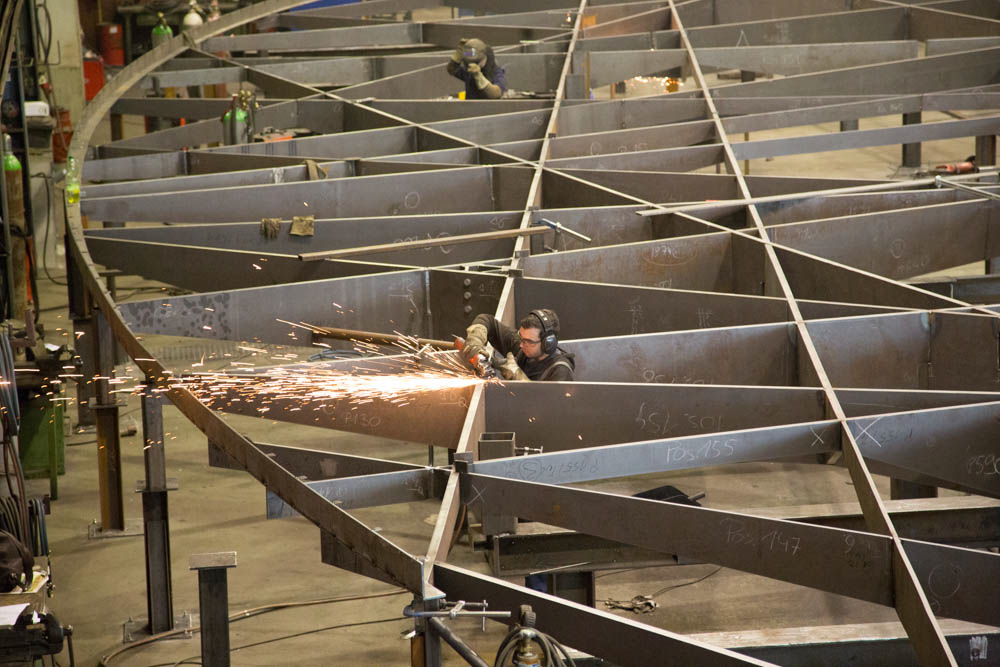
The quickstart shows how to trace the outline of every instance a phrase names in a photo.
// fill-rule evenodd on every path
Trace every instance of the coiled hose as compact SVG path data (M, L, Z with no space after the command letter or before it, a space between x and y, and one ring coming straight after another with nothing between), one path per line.
M547 667L575 667L575 663L566 650L560 643L550 636L534 628L535 615L530 606L524 604L521 608L520 620L521 624L515 625L502 641L498 649L494 667L506 667L511 664L517 667L520 663L515 661L518 650L525 643L532 643L539 647L541 651L542 663Z

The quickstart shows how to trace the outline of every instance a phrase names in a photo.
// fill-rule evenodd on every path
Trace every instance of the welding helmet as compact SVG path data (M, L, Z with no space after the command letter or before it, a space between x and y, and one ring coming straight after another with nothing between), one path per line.
M483 64L487 57L487 45L481 39L471 38L463 41L462 46L463 61L465 64L478 63Z

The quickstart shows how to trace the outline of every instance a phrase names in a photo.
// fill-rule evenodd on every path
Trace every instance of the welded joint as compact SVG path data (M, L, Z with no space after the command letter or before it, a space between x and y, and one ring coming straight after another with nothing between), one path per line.
M471 491L471 487L468 475L470 468L474 461L474 454L471 452L459 452L454 455L454 470L459 476L459 495L463 502L468 504Z
M123 408L127 406L127 402L119 401L108 403L99 403L99 398L93 397L86 401L86 404L90 409L99 411Z
M919 320L921 328L925 331L931 333L936 333L937 325L939 324L936 317L936 313L929 311L921 311Z
M136 480L135 487L135 493L141 494L146 493L158 493L179 490L179 482L177 478L167 478L164 488L158 488L154 485L153 487L147 488L147 483L145 479Z
M470 472L470 467L474 462L474 454L471 452L459 452L454 455L454 466L455 472L461 474Z
M426 478L426 482L425 493L427 498L433 498L442 499L446 490L448 481L450 476L450 472L447 468L431 466L424 467Z

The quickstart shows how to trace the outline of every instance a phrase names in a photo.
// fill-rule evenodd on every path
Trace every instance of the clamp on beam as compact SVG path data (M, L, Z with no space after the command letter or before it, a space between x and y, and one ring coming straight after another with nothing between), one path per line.
M592 238L576 231L568 228L558 222L544 218L540 218L539 223L546 225L558 233L565 233L589 244L593 242Z

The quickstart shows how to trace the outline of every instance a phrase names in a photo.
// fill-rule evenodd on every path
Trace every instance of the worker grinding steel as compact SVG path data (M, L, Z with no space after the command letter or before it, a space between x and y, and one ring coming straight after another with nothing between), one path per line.
M505 70L497 66L492 48L481 40L473 38L463 38L447 63L447 70L449 74L465 82L465 99L499 99L507 89Z
M488 314L478 314L468 328L462 354L470 360L483 353L488 341L506 361L496 370L507 380L560 381L573 381L575 365L574 356L558 347L559 321L555 312L549 309L538 309L532 311L520 321L519 330L512 329Z

